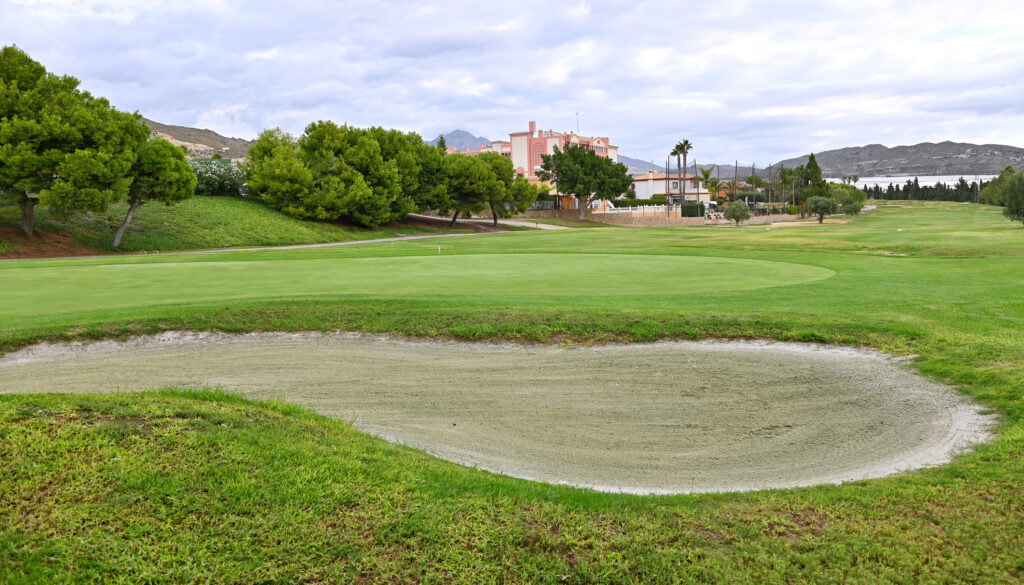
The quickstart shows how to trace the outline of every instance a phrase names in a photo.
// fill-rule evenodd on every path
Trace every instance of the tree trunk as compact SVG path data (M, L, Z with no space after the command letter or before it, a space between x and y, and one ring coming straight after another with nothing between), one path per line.
M34 230L34 206L38 203L38 199L31 197L27 193L22 196L20 203L22 214L20 227L26 235L32 235Z
M585 218L585 214L586 208L589 204L589 200L585 200L581 198L582 199L578 199L580 207L579 220L584 222Z
M819 224L821 224L823 223L824 215L819 215Z
M680 197L682 198L683 181L680 158L680 155L677 154L677 170L679 177L679 189Z
M454 214L451 221L450 228L454 228L456 224L456 221L460 212L457 209Z
M493 222L493 226L496 227L498 226L498 215L493 202L489 202L490 210L491 208Z
M680 184L681 204L685 202L686 198L685 196L686 194L686 176L685 178L687 163L687 154L684 150L683 157L683 169L681 173Z
M116 248L120 245L122 238L132 219L135 212L141 204L141 199L133 198L124 221L115 233L112 243L112 247Z

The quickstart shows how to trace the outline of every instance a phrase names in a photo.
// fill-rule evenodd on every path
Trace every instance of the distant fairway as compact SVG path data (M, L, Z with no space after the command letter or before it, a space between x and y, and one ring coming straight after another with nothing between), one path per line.
M38 314L41 305L54 314L233 299L309 297L316 295L434 296L471 295L567 296L581 293L590 296L707 293L788 285L824 279L835 274L829 269L793 263L731 258L619 254L493 254L309 259L292 252L279 259L266 255L263 260L199 261L182 262L166 256L158 262L129 263L118 257L79 265L39 262L26 267L14 266L0 272L6 302L0 304L0 319Z

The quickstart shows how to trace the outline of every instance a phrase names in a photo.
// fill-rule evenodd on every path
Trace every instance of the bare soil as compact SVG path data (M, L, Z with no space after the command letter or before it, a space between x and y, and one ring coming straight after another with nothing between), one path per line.
M9 225L0 225L0 241L11 245L14 249L0 252L0 259L41 258L94 255L95 251L77 244L71 237L47 232L36 228L30 236L24 234L20 227Z
M0 392L117 392L169 387L218 387L254 398L273 398L302 405L391 441L408 444L448 460L522 478L640 494L731 491L801 486L885 476L946 462L955 454L988 437L993 420L949 388L923 378L889 356L856 349L762 342L679 342L576 348L406 340L350 333L248 334L169 333L123 341L33 346L0 358Z

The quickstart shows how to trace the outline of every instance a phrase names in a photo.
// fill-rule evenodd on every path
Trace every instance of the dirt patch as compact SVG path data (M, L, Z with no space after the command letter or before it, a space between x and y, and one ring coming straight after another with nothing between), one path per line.
M0 241L14 248L4 251L0 248L0 259L42 258L95 255L96 251L82 246L68 236L47 232L37 228L33 230L34 234L27 236L18 226L0 225Z
M760 342L680 342L576 348L406 340L357 334L247 334L169 333L120 341L33 346L0 358L0 392L115 392L167 387L221 387L253 398L274 398L306 406L388 440L405 443L450 460L514 476L612 491L639 493L711 492L790 487L878 477L947 462L953 454L988 438L992 420L952 390L914 374L896 359L866 351L810 345Z

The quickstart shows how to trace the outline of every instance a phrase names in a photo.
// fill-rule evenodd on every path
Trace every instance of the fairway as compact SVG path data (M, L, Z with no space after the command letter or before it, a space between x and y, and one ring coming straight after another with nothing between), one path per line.
M0 562L31 583L153 582L357 582L365 574L386 582L542 583L1021 583L1024 540L1024 230L987 205L914 204L882 206L844 224L633 229L611 227L361 244L316 249L122 256L0 262L0 350L0 467ZM673 495L630 495L558 485L562 482L604 490Z
M6 301L0 305L0 319L38 314L39 305L55 313L101 310L215 300L361 294L395 296L491 295L564 296L583 290L590 296L680 294L753 289L794 284L828 278L834 274L830 269L785 262L688 256L598 254L459 254L431 256L313 259L268 257L258 261L176 261L173 255L156 262L137 263L118 258L78 266L62 261L7 265L0 268L0 284Z
M216 387L257 399L274 399L305 406L322 414L352 422L357 428L462 464L529 479L638 494L712 492L801 486L877 477L945 462L955 453L983 439L993 421L946 388L915 375L882 356L865 352L794 344L718 343L671 343L567 349L505 345L402 341L395 338L354 335L253 334L240 336L167 334L119 343L101 342L79 347L40 346L0 358L0 393L47 392L91 393L167 387L196 388Z

